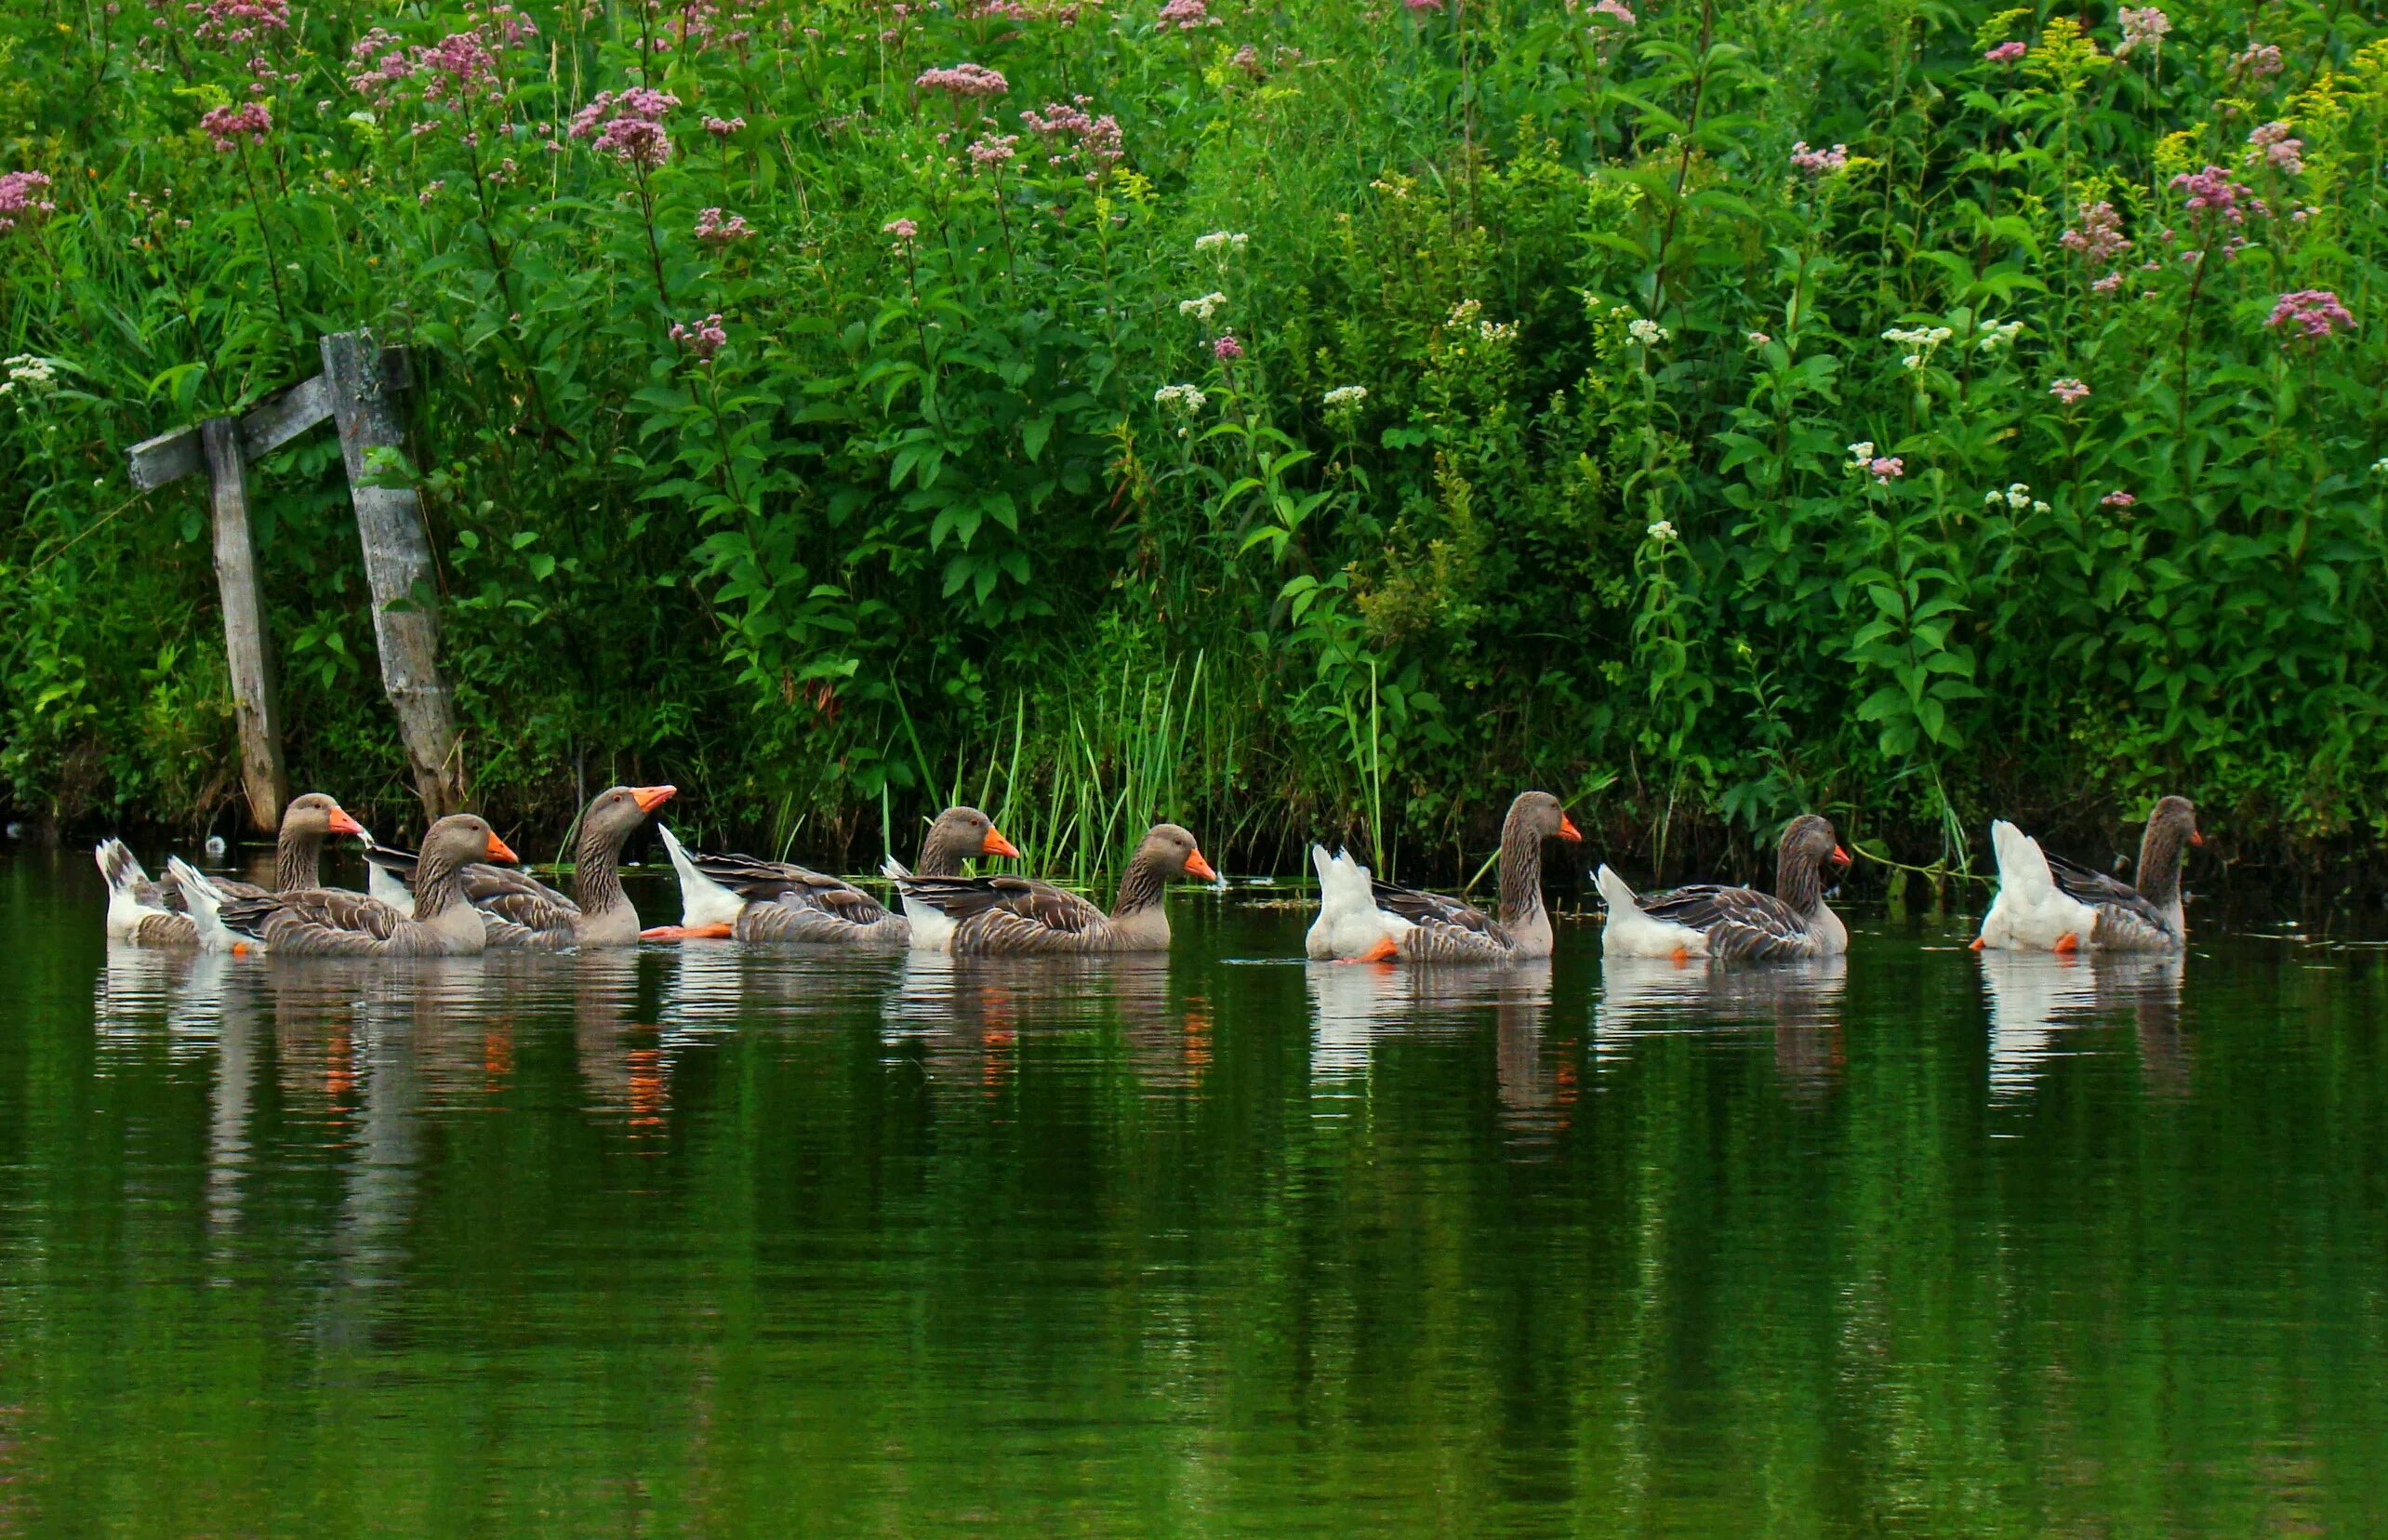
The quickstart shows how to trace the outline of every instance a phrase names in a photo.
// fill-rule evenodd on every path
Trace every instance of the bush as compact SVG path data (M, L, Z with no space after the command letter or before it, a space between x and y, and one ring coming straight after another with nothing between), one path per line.
M432 521L470 770L493 807L557 818L592 780L669 775L739 834L833 849L962 790L1043 820L1061 857L1097 858L1158 812L1226 831L1266 859L1334 828L1431 852L1481 839L1516 787L1538 782L1630 828L1731 828L1747 848L1811 805L1918 860L1960 859L1989 812L2086 820L2182 790L2256 839L2371 845L2381 837L2382 329L2376 314L2388 42L2365 17L2307 5L2076 19L1962 6L1592 5L856 4L293 11L280 0L155 0L61 28L28 10L4 20L7 386L0 446L20 511L0 550L0 773L21 806L197 820L231 791L203 511L192 487L131 501L117 463L125 444L310 374L316 334L367 324L418 352L413 474ZM299 779L370 803L400 792L334 453L317 434L264 467L261 529Z

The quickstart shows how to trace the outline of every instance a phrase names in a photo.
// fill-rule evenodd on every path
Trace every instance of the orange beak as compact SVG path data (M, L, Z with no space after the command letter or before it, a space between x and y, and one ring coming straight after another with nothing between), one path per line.
M489 859L519 864L521 858L493 830L488 837L485 854Z
M2201 847L2206 843L2201 832L2194 830L2189 839L2192 845Z
M1851 857L1844 848L1837 844L1830 858L1833 864L1839 866L1847 866L1851 864Z
M650 812L676 794L676 787L670 785L631 788L632 798L642 812Z
M327 826L330 832L336 835L363 835L365 831L363 826L342 809L336 805L329 813Z
M989 856L1020 857L1021 852L999 831L990 827L982 843L982 854Z
M1563 812L1558 834L1560 839L1571 842L1580 842L1582 838L1580 830Z
M1205 881L1217 881L1217 873L1198 850L1188 854L1185 869L1187 875Z

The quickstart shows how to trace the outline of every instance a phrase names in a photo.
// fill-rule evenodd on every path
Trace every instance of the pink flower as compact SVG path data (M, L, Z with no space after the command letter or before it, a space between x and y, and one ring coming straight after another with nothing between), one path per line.
M1001 167L1015 158L1017 135L989 135L973 141L967 148L967 153L975 166L1000 171Z
M2087 263L2093 266L2110 265L2116 258L2131 248L2131 243L2124 237L2119 215L2112 204L2102 200L2083 209L2079 228L2063 231L2060 244L2066 249L2082 256Z
M2091 291L2102 295L2115 293L2119 287L2122 280L2119 272L2110 272L2090 284Z
M670 331L670 339L694 355L701 365L709 365L728 340L722 315L716 312L702 322L691 324L674 323Z
M229 152L237 149L244 135L253 143L262 145L272 126L271 113L263 103L251 102L239 108L220 107L210 109L202 118L200 127L211 139L218 152Z
M55 211L55 203L44 195L53 185L52 179L45 173L28 170L0 174L0 233L14 229L20 219L28 220L47 216Z
M1789 159L1793 168L1812 178L1837 172L1845 168L1848 156L1846 144L1837 143L1828 150L1811 150L1805 140L1795 142Z
M1419 13L1440 10L1442 7L1442 0L1403 0L1405 7L1414 13Z
M434 179L426 183L418 192L418 206L428 206L444 184L443 179Z
M1761 348L1772 341L1769 335L1760 331L1751 330L1745 335L1749 346Z
M2107 508L2119 510L2133 507L2138 499L2133 493L2122 489L2112 490L2100 499L2101 505Z
M2279 74L2283 67L2283 55L2276 46L2257 43L2233 58L2230 67L2230 73L2251 80L2262 80Z
M1210 16L1205 0L1169 0L1161 10L1157 19L1160 30L1193 31L1200 28L1223 25L1223 19ZM1404 0L1413 9L1439 8L1439 0Z
M725 139L747 126L742 115L726 119L708 115L703 120L702 126L707 133L717 139Z
M894 234L899 242L910 242L917 236L918 229L916 222L908 218L900 218L882 225L882 233Z
M672 149L662 123L667 113L681 104L676 97L646 87L630 87L618 93L602 92L572 118L568 138L591 139L591 148L635 168L653 169L667 163Z
M1621 0L1599 0L1591 8L1592 15L1608 17L1621 27L1629 29L1638 26L1638 20L1634 12Z
M1222 334L1213 344L1214 357L1222 362L1231 361L1244 357L1244 349L1239 340L1231 334Z
M2288 331L2284 348L2299 340L2321 340L2341 330L2351 331L2355 328L2355 319L2333 290L2302 290L2282 294L2265 323L2267 327Z
M2055 380L2050 389L2050 393L2057 398L2063 405L2070 406L2089 397L2091 392L2085 382L2076 378L2068 377Z
M958 101L974 98L991 98L1008 93L1008 82L999 72L973 62L965 62L951 67L927 70L915 78L915 87L925 92L942 92Z
M2012 40L1999 45L1985 51L1983 57L1985 61L1999 64L2011 64L2023 59L2028 51L2028 46L2021 40Z
M1070 145L1069 154L1086 168L1086 180L1095 182L1124 157L1122 130L1113 115L1091 116L1083 109L1090 99L1081 96L1068 104L1049 102L1042 112L1023 111L1019 118L1029 131ZM1054 156L1056 165L1062 157Z
M2302 140L2289 136L2290 125L2285 122L2271 122L2250 131L2247 141L2250 148L2249 160L2254 159L2254 151L2260 151L2270 165L2287 174L2297 175L2303 169L2302 157Z
M724 214L724 210L717 206L710 206L701 210L694 229L694 235L701 243L720 246L725 246L754 236L757 232L739 214Z
M200 19L192 34L197 39L229 46L254 43L268 33L288 31L286 0L189 0L183 9Z
M2159 50L2163 37L2171 30L2171 22L2161 9L2152 6L2139 8L2125 7L2119 11L2123 38L2115 50L2115 58L2124 58L2143 45Z
M1895 457L1878 457L1870 460L1864 470L1877 480L1877 484L1884 485L1904 475L1904 458Z
M2198 172L2178 174L2169 185L2174 190L2188 192L2186 210L2204 223L2237 226L2243 224L2248 211L2268 216L2268 207L2221 166L2209 165Z

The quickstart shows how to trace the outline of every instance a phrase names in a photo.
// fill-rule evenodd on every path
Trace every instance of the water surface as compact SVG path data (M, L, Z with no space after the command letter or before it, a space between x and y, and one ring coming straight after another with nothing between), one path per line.
M1957 925L1863 919L1847 963L1734 973L1600 965L1591 927L1564 927L1555 963L1478 976L1300 963L1300 915L1192 890L1171 898L1179 944L1166 963L956 963L704 944L627 954L391 963L177 958L108 949L89 860L73 851L0 863L0 1528L29 1533L1099 1534L2371 1534L2388 1524L2388 1109L2380 954L2262 936L2214 936L2180 962L1975 958Z

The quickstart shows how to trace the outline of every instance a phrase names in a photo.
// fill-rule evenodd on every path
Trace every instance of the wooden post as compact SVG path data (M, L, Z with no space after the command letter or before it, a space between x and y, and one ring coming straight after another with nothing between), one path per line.
M234 418L219 417L207 419L201 427L202 448L210 480L215 563L221 604L226 654L239 736L242 779L253 828L263 832L276 832L289 792L280 732L273 673L266 641L247 503L241 425Z
M325 335L321 349L333 418L338 426L373 602L376 634L384 682L428 816L434 818L464 808L465 778L448 688L439 671L431 553L414 489L369 485L375 473L367 459L372 451L402 447L403 429L382 365L382 350L366 332Z

